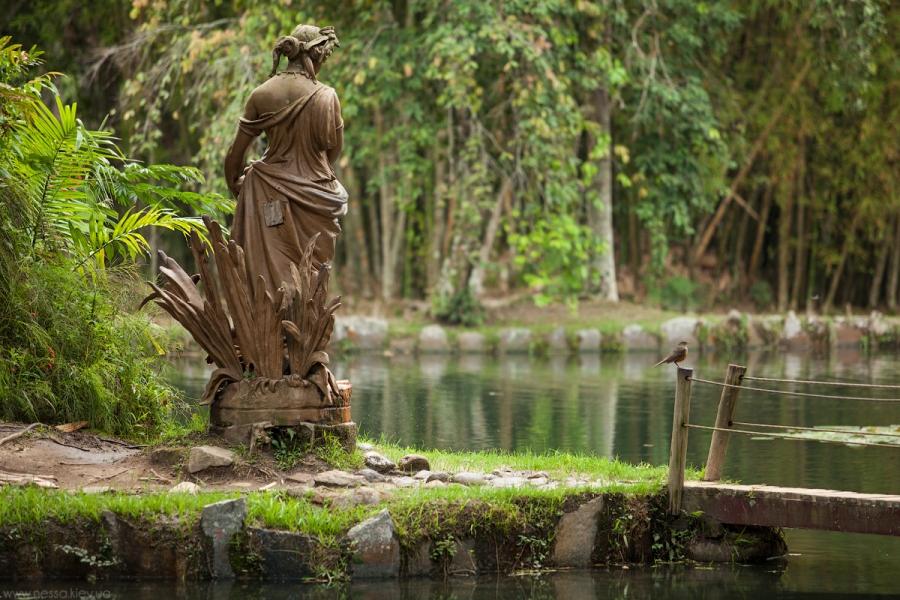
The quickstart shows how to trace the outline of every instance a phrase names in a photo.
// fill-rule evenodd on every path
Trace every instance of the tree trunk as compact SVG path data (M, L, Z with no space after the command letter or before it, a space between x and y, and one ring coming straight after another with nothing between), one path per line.
M747 274L744 250L746 243L747 234L749 227L750 215L745 210L741 217L733 252L734 260L729 262L733 265L732 274L735 279L733 289L738 290L742 289L745 278Z
M479 252L477 262L473 267L469 277L468 286L473 295L477 298L481 298L484 293L483 285L485 269L490 260L490 256L496 237L504 207L507 203L507 197L512 194L512 180L508 177L504 177L501 188L493 207Z
M829 313L833 305L843 272L847 257L852 247L855 237L857 226L862 212L857 211L848 229L842 248L838 264L833 274L828 293L823 306L823 313Z
M616 279L612 209L613 201L611 122L611 102L607 89L602 86L594 96L593 108L602 133L610 138L609 146L603 158L599 160L598 170L593 182L597 192L597 200L588 205L588 219L590 228L603 245L603 250L594 253L592 260L592 271L599 276L598 292L603 299L613 302L618 302L619 298ZM597 141L589 138L588 147L593 148Z
M774 191L774 186L770 184L766 188L763 193L763 202L759 218L755 239L748 267L748 276L747 280L748 286L756 279L769 215L771 208Z
M374 117L378 139L378 158L380 201L380 208L381 274L381 297L385 302L394 298L396 266L395 244L392 235L394 231L394 204L393 189L387 174L387 153L384 143L384 124L383 115L379 107L375 107Z
M900 284L900 215L895 215L894 220L894 234L892 240L892 246L891 267L886 294L886 303L888 307L892 311L896 309L898 301L898 284Z
M441 251L442 247L441 241L443 237L446 224L445 210L446 206L445 165L439 153L436 149L433 154L433 162L435 171L432 198L432 224L431 233L427 237L428 249L427 253L426 290L429 296L436 285L439 276L442 257Z
M871 284L868 297L868 306L873 309L877 307L880 301L882 284L889 254L892 249L887 239L881 239L876 262L876 269Z
M788 285L789 279L790 255L791 232L793 205L793 191L792 186L787 191L780 207L777 256L777 265L778 269L777 276L777 305L779 311L784 311L788 308L789 294L789 289Z
M792 287L790 305L792 310L797 310L800 305L800 296L803 292L803 284L806 272L806 241L807 235L805 223L805 207L803 203L798 201L797 208L796 247L794 261L794 275Z

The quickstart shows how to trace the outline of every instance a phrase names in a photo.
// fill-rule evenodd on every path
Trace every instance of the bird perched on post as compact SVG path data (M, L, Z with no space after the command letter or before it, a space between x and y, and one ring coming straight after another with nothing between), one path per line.
M658 366L662 364L674 363L676 366L680 366L680 363L686 359L688 350L687 347L687 342L681 341L676 347L668 356L657 363L653 366Z

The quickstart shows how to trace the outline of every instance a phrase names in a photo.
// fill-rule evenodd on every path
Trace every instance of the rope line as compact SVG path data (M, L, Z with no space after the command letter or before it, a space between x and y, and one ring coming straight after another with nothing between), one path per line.
M689 378L695 382L744 390L792 396L845 400L854 400L874 402L896 403L900 402L900 398L878 398L830 395L780 390L730 384L722 382L712 381L694 377Z
M900 443L900 430L896 433L872 432L866 432L847 430L809 427L795 426L790 426L774 424L757 423L747 422L732 421L733 425L749 427L756 427L780 429L797 430L832 433L840 433L853 435L872 436L895 437Z
M686 423L682 426L689 428L735 433L758 436L762 435L769 437L792 440L805 441L811 441L844 445L853 445L891 448L895 449L900 448L898 445L869 442L843 441L820 439L812 439L804 437L783 434L754 431L706 426L689 423Z
M831 386L851 387L874 388L883 389L900 389L900 385L878 384L846 382L823 381L805 380L785 379L749 376L745 375L742 379L747 380L766 382L788 383Z

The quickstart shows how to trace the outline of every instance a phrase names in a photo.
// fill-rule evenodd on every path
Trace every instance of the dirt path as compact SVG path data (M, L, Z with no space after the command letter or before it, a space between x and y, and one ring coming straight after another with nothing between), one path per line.
M106 488L120 490L139 490L148 491L168 489L174 484L183 480L204 484L204 488L219 490L256 488L262 483L272 480L275 473L264 465L239 465L226 471L217 469L202 473L203 479L191 476L180 469L187 454L187 448L146 448L83 430L69 433L60 432L50 427L40 427L0 446L0 480L15 483L18 479L36 477L54 484L61 489ZM24 430L25 424L0 424L0 439Z

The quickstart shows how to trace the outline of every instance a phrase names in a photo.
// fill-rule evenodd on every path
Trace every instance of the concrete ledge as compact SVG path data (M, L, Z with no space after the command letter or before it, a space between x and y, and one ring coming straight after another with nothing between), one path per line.
M791 488L759 485L744 485L689 481L685 483L682 509L687 512L701 511L712 518L727 524L826 530L844 532L900 535L900 496L881 495L818 489Z

